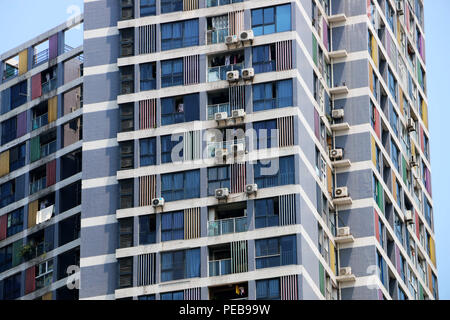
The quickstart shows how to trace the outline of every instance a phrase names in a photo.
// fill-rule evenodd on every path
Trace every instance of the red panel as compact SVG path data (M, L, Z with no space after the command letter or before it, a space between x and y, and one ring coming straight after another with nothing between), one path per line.
M7 235L7 214L4 214L4 215L0 217L0 240L2 240L6 239Z
M56 182L56 160L50 161L52 162L47 163L46 170L46 175L47 187L54 185Z
M35 268L34 266L26 270L26 275L25 290L25 294L31 293L31 292L35 291Z
M420 238L420 231L419 220L419 216L417 212L418 211L415 211L416 225L416 235L419 240Z
M375 220L375 227L376 237L379 242L380 242L380 238L379 233L380 235L379 228L379 218L378 214L376 210L374 210Z
M42 84L41 73L38 74L32 77L32 99L34 99L40 97L42 94Z

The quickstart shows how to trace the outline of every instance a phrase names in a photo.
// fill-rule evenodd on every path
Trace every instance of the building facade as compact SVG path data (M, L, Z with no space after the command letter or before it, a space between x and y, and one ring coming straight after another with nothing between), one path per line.
M268 0L250 1L216 0L88 0L83 7L84 47L63 52L64 28L57 30L59 56L56 123L56 190L77 181L81 195L80 201L65 198L63 191L56 192L52 217L36 226L53 226L56 235L62 231L62 215L79 217L75 246L79 247L80 288L70 290L67 268L55 255L53 262L54 276L43 289L29 288L43 260L17 261L5 251L0 278L4 298L37 298L52 291L51 298L168 300L297 299L329 300L346 299L438 299L427 112L425 51L422 1L356 0ZM3 169L7 156L2 156L2 219L6 219L0 250L21 250L6 245L20 239L25 245L34 229L29 224L36 173L49 180L52 164L33 165L33 136L35 96L33 76L44 69L27 64L28 72L22 77L20 53L17 81L28 78L27 100L15 108L3 109L4 91L17 80L2 79L1 153L26 139L7 140L11 119L25 110L29 119L23 169ZM64 168L66 121L83 117L77 142L79 170L68 177ZM65 58L73 57L83 52L82 76L65 84ZM64 94L75 87L82 83L82 110L72 109L67 119ZM15 185L30 184L30 192L8 199L5 184L24 173L24 182L14 180ZM30 62L33 43L2 56L2 70L7 71L9 58L27 48ZM19 236L10 236L10 220L22 225ZM9 218L20 205L24 207L22 222ZM65 247L57 236L52 237L53 247ZM11 282L21 289L11 297ZM36 216L45 216L46 206ZM55 274L64 271L65 280ZM68 153L77 149L71 144Z

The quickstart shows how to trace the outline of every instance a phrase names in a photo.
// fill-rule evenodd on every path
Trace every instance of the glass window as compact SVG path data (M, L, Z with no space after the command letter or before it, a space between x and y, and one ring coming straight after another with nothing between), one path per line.
M167 241L183 239L184 237L184 214L183 210L178 212L166 213L161 215L161 241Z
M3 295L3 299L6 300L14 300L20 297L21 281L21 273L12 276L4 280Z
M156 216L154 215L147 215L145 216L140 216L139 219L139 245L144 245L149 244L156 243Z
M148 16L152 16L156 15L156 0L140 0L140 15L141 17Z
M200 248L195 249L183 250L178 251L166 252L161 253L161 282L183 279L189 278L200 277Z
M276 82L257 84L253 86L253 107L254 111L260 111L270 109L287 107L292 106L293 102L292 98L293 92L292 83L292 79L285 80Z
M254 47L253 48L252 61L252 65L256 73L261 73L275 71L276 69L276 52L274 44L267 45Z
M161 139L161 161L164 165L164 163L169 163L178 161L183 158L183 148L180 148L180 150L179 154L173 156L179 158L177 159L173 159L172 156L172 151L179 143L183 143L183 136L181 135L168 135L166 136L162 136Z
M161 13L168 13L172 12L181 11L183 10L183 0L161 0Z
M261 228L270 227L279 225L279 201L278 196L274 198L257 200L255 202L255 229Z
M140 142L140 165L141 167L145 166L156 165L156 138L149 138L145 139L141 139Z
M228 166L224 166L222 167L208 168L208 196L214 196L215 194L215 190L217 189L224 188L228 188L230 191L230 167Z
M255 36L257 36L279 32L282 32L291 30L291 5L287 4L274 7L262 8L252 10L252 28Z
M178 200L187 199L198 198L200 195L200 170L195 170L193 171L189 171L177 173L172 173L161 175L161 182L162 186L161 189L162 197L167 201L174 201Z
M191 20L187 20L185 21L161 24L161 51L168 50L186 47L195 46L199 44L199 30L198 19Z
M140 91L152 90L156 89L156 63L146 63L140 65Z
M255 122L253 123L253 127L256 132L256 148L259 149L273 148L277 146L277 120L270 120L269 121Z
M255 241L256 257L256 269L275 267L284 265L297 264L296 240L296 236L292 235L279 238L274 238L257 240Z
M280 281L279 277L274 279L270 279L260 280L256 281L256 299L259 300L280 300Z
M14 211L8 214L7 219L7 236L9 237L22 231L23 229L23 208Z
M12 264L12 245L9 245L2 248L0 248L0 272L2 272L11 268Z
M183 59L179 58L181 59L176 59L164 61L161 62L161 84L162 88L168 87L172 86L183 85Z
M1 143L2 145L7 143L15 139L16 139L17 133L17 120L16 116L6 120L1 123Z
M26 145L25 143L11 149L10 150L10 160L9 158L10 164L10 172L11 172L20 168L24 166L25 164L26 149Z
M162 293L160 295L160 300L184 300L184 291L176 291L178 292L174 292Z
M161 99L161 125L167 125L185 122L189 122L199 120L199 94L193 94L189 95L181 96L165 98Z
M294 174L295 172L294 157L292 156L275 159L271 159L266 162L262 163L259 160L254 166L254 170L255 182L259 188L265 188L277 186L295 184Z

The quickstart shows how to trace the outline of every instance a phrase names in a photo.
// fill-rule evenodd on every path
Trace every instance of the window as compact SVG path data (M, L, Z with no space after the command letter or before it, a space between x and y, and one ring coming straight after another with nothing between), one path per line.
M179 240L184 238L184 211L177 211L179 212L166 213L161 215L161 241Z
M184 300L184 291L176 291L178 292L174 292L162 293L160 295L160 300Z
M12 180L0 185L0 207L4 207L14 202L15 197L15 180Z
M178 161L182 159L183 159L183 148L180 148L180 152L174 156L178 158L179 159L173 159L172 156L172 151L179 143L183 143L182 141L183 137L180 135L169 135L167 136L162 136L161 139L161 162L164 163L169 163ZM181 137L181 142L180 140Z
M148 138L146 139L141 139L140 142L140 167L147 166L156 165L156 138Z
M131 257L126 257L128 258L124 258L118 259L119 271L119 288L125 288L132 287L133 283L133 258Z
M198 198L200 195L200 170L195 170L193 171L189 171L177 173L172 173L161 175L161 179L162 185L161 189L162 197L167 201L173 201L185 199Z
M132 56L134 53L134 28L128 28L124 29L120 29L120 49L121 49L120 53L120 57L125 57Z
M200 277L200 267L201 263L200 258L200 248L195 248L197 249L184 250L169 252L165 252L161 253L161 282L183 279L191 278Z
M253 47L252 65L256 73L261 73L275 71L276 69L276 55L275 44Z
M156 0L140 0L140 15L141 17L148 16L152 16L156 15Z
M186 47L195 46L199 44L199 28L198 19L197 19L161 24L161 51Z
M279 225L279 201L278 197L274 197L276 198L264 199L255 201L255 229L270 227Z
M121 170L126 169L133 169L134 167L134 141L129 141L125 142L122 142L118 145L120 145L120 168Z
M386 7L386 18L391 29L391 31L395 33L394 24L394 11L389 2L390 1L386 1L385 3Z
M20 297L21 283L21 273L12 276L4 280L3 295L3 299L6 300L14 300Z
M120 89L121 94L127 94L134 93L134 66L127 66L125 67L120 67L120 71L121 91Z
M399 160L399 150L397 146L396 145L392 139L391 144L391 155L392 161L394 165L398 172L402 172L400 171Z
M152 295L148 295L138 296L138 300L155 300L155 296L153 293Z
M183 85L183 58L178 58L180 59L176 59L164 61L161 62L161 84L162 88L168 87L172 86Z
M127 218L123 219L119 219L119 248L125 248L132 247L133 245L133 229L134 222L133 218Z
M20 168L24 166L25 165L26 149L26 144L24 143L16 147L10 149L10 160L9 158L10 172L11 172Z
M3 145L15 139L16 139L17 133L17 118L15 117L11 117L13 118L8 119L1 123L1 130L2 128L1 135L1 144Z
M278 278L274 278L276 279L272 279L260 280L256 281L256 299L259 300L280 300L280 279Z
M161 99L161 125L167 125L185 122L189 122L199 120L199 94L193 94L189 95L181 96L165 98Z
M270 121L254 122L253 127L256 132L256 148L261 149L272 148L277 146L277 133L278 135L277 126L277 120L268 120Z
M8 214L7 219L7 237L9 237L22 231L23 229L23 208L14 211Z
M36 278L35 276L36 284L36 290L43 288L50 285L52 283L53 277L53 261L52 259L38 265L36 271Z
M279 266L295 264L297 263L296 240L296 236L292 235L279 238L274 238L257 240L255 241L256 255L256 269L275 267Z
M120 209L124 209L133 207L133 188L134 190L133 182L134 184L133 179L129 179L127 180L123 180L119 181L120 203Z
M215 190L221 188L228 188L230 191L230 167L228 166L221 166L223 167L208 168L208 196L214 196L215 194Z
M152 62L154 63L149 63L141 64L140 67L140 91L152 90L156 89L156 63Z
M156 243L156 216L154 215L147 215L145 216L140 216L139 219L139 245L144 245L149 244Z
M399 120L398 115L393 106L391 102L389 102L391 112L390 123L395 135L398 137L399 137L399 132L398 128L399 124Z
M390 68L388 68L388 84L389 90L393 97L396 102L397 100L397 82Z
M259 160L254 166L254 172L255 182L259 188L265 188L277 186L295 184L294 172L295 174L294 156L289 157L283 157L281 158L268 160L268 165L266 162L262 163Z
M183 10L183 0L161 0L161 13L168 13L172 12L181 11Z
M292 83L292 79L275 82L259 84L253 85L253 111L260 111L270 109L287 107L292 106L293 102L292 98L293 92Z
M134 129L134 104L132 103L128 103L126 104L120 105L120 131L122 132L126 132L133 131Z
M384 260L379 252L377 252L377 257L378 269L380 281L385 285L385 273L384 264Z
M134 0L120 0L121 12L121 20L133 19L134 17Z
M0 272L2 272L11 268L12 264L12 245L9 245L2 248L0 248Z
M11 110L16 108L17 107L26 103L28 95L27 94L27 81L23 81L11 87Z
M261 35L287 31L291 30L291 4L286 4L288 5L283 5L272 7L257 9L252 10L251 14L252 18L252 28L256 37Z

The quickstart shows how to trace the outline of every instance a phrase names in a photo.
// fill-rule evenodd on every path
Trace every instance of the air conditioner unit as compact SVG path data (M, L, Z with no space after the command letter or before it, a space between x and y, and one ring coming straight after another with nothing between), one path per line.
M235 82L239 80L240 74L239 76L239 71L235 70L233 71L228 71L226 74L226 79L230 82Z
M218 158L223 158L228 156L228 149L216 149L215 152L215 157Z
M412 155L410 159L410 162L409 163L411 168L418 166L417 159L416 155Z
M232 113L232 117L235 118L243 118L246 114L244 109L236 109L238 110L233 110Z
M240 33L239 38L240 41L245 42L253 41L254 37L254 34L252 30L248 30Z
M232 45L237 44L239 40L237 35L230 35L225 38L225 43L228 45Z
M341 227L337 229L337 233L338 237L345 237L350 236L350 227Z
M152 201L152 206L156 208L157 207L163 207L165 202L164 198L154 198Z
M333 160L338 160L343 158L344 151L342 150L344 149L332 149L330 152L330 158Z
M335 193L335 197L338 198L343 198L348 197L349 193L348 195L348 188L346 187L339 187L341 188L336 188Z
M399 15L403 15L404 13L404 5L403 1L397 1L396 6L397 14Z
M250 184L245 186L245 190L247 194L251 194L256 193L258 189L258 185L256 184Z
M415 190L420 190L421 188L419 181L419 179L418 178L414 178L413 182L413 186Z
M244 154L245 152L245 147L243 143L239 143L237 144L233 144L233 147L232 145L234 155L238 155L240 156Z
M411 118L410 117L407 121L407 128L408 132L416 131L416 126L414 120Z
M226 188L215 189L215 195L216 199L220 199L219 200L228 198L229 194L229 190L230 189Z
M405 213L405 221L407 224L411 224L414 223L414 219L413 214L411 210L407 210Z
M255 74L254 72L254 68L247 68L242 70L242 75L243 79L248 80L249 80L253 79Z
M334 109L336 110L332 110L332 118L335 119L342 119L344 116L344 109Z
M215 113L214 118L217 121L225 120L228 119L228 113L226 112L218 112L220 113Z
M341 267L339 270L339 276L350 276L352 274L352 270L351 267Z

